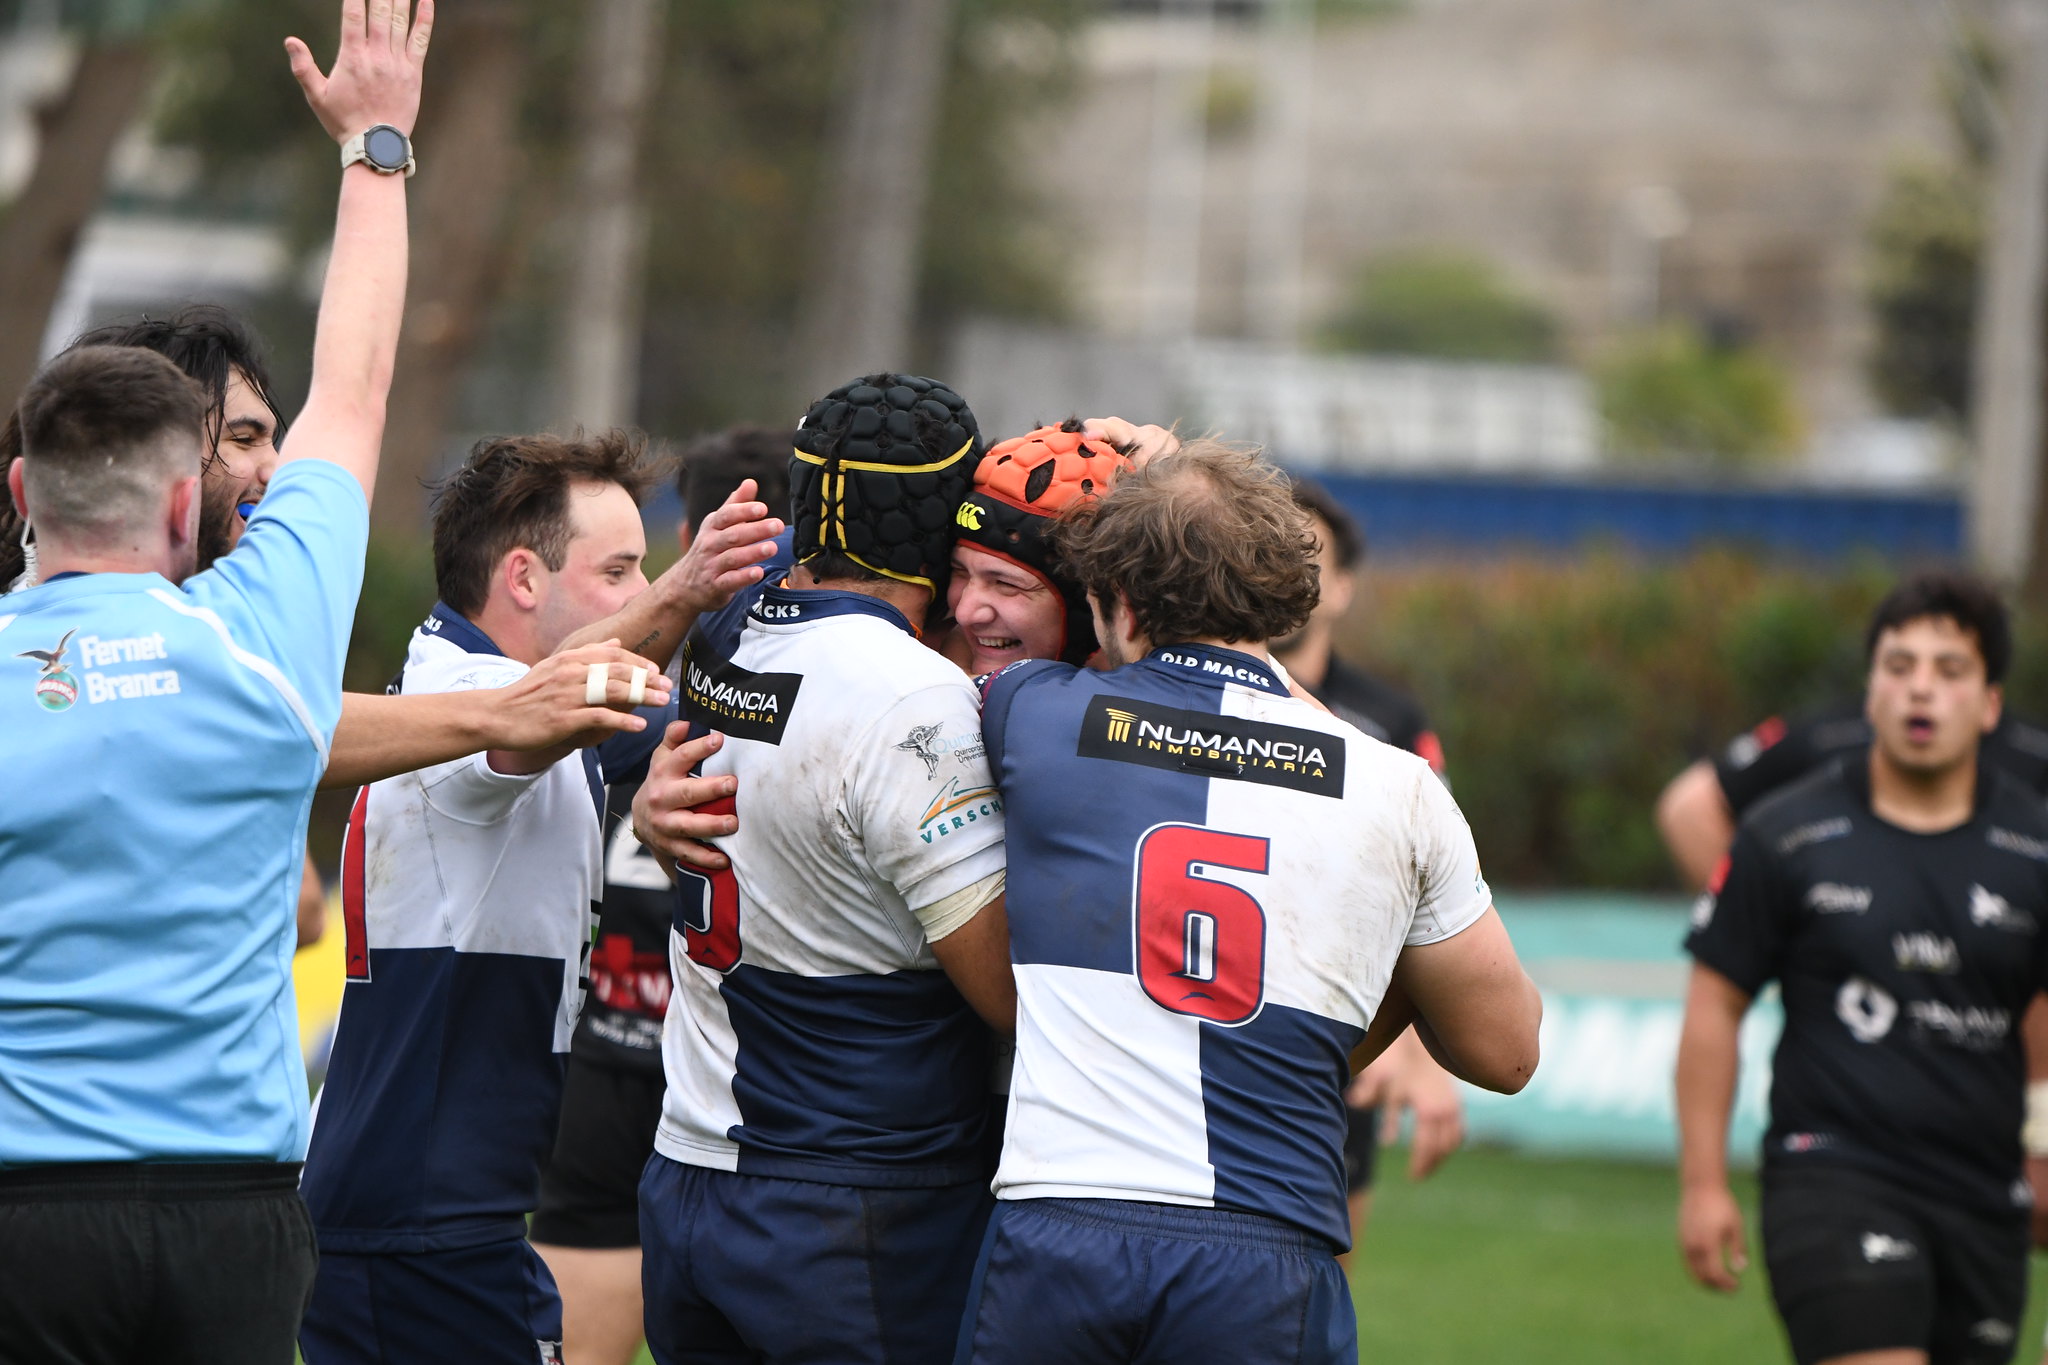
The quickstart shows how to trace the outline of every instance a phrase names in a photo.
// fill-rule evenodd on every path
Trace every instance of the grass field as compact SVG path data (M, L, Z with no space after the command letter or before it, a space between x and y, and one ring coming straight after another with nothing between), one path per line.
M1668 1167L1571 1160L1541 1160L1488 1150L1467 1150L1422 1185L1398 1175L1380 1181L1371 1229L1353 1266L1362 1362L1413 1365L1746 1365L1788 1361L1759 1268L1753 1265L1737 1295L1725 1299L1694 1287L1680 1266L1674 1238L1675 1174ZM2026 1326L2015 1361L2038 1365L2048 1258L2036 1257ZM1754 1183L1745 1179L1737 1193L1750 1211L1751 1255L1756 1260ZM1381 1172L1399 1169L1391 1151L1381 1156Z
M1539 1159L1477 1148L1461 1153L1428 1182L1416 1186L1397 1173L1380 1181L1371 1228L1354 1263L1362 1365L1774 1365L1788 1360L1759 1269L1753 1267L1737 1295L1725 1299L1695 1288L1680 1268L1674 1238L1675 1182L1669 1167L1596 1161ZM2028 1321L2015 1362L2038 1365L2048 1258L2036 1257ZM1754 1183L1744 1179L1737 1192L1750 1211L1755 1256ZM1405 1152L1382 1153L1382 1174L1400 1172Z

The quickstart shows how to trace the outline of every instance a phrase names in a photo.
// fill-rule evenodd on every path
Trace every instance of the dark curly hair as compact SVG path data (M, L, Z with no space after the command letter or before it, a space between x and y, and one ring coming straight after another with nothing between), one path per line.
M1984 663L1987 683L1998 684L2004 679L2013 653L2008 613L1997 591L1984 580L1958 570L1938 570L1914 575L1895 586L1874 610L1865 635L1866 662L1874 662L1881 634L1920 619L1946 618L1974 637Z
M1206 638L1234 642L1260 642L1289 635L1304 625L1320 597L1317 544L1284 474L1249 450L1210 440L1198 440L1121 476L1106 496L1070 505L1051 532L1062 565L1106 611L1120 596L1129 602L1137 627L1156 646Z

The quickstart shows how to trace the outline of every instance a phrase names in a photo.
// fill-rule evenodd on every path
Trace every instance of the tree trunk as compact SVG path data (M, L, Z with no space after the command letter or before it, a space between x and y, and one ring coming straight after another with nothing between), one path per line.
M37 111L39 151L32 175L0 227L0 392L10 404L35 371L50 314L83 231L100 200L112 150L137 113L150 81L154 62L148 45L134 39L86 41L65 92Z
M904 368L910 361L911 332L916 310L921 231L930 177L930 157L951 33L953 0L867 0L857 10L858 30L844 46L849 68L844 71L810 284L799 316L801 400L807 401L863 373Z
M499 0L469 0L446 8L437 28L433 71L418 126L420 170L413 183L412 246L408 299L390 399L376 499L380 532L409 537L423 524L426 504L425 483L438 469L451 413L511 259L511 194L522 165L517 122L528 60L515 8Z
M647 220L638 185L650 109L661 70L666 0L592 0L580 62L580 103L569 236L571 251L562 315L562 353L559 359L559 425L597 428L627 425L635 422Z

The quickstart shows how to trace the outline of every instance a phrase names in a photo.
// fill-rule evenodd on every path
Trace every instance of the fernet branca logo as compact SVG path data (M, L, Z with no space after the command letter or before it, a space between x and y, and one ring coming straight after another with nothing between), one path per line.
M78 678L64 665L64 655L75 632L74 628L65 633L54 650L30 650L19 652L16 657L34 659L40 664L40 670L33 689L36 700L45 710L56 712L67 710L77 702L79 691Z

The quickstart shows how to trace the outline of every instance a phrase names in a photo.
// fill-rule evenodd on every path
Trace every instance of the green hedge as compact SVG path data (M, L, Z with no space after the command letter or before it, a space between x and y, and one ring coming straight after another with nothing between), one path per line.
M1367 567L1366 590L1340 638L1342 652L1403 685L1424 704L1443 740L1455 793L1474 828L1489 877L1500 885L1661 890L1676 885L1651 821L1654 799L1672 773L1768 714L1801 712L1861 693L1861 633L1867 613L1894 579L1894 570L1873 561L1824 570L1765 566L1733 553L1716 552L1654 563L1606 553L1571 562L1523 561ZM407 638L434 599L427 551L379 544L372 549L346 677L355 690L380 690L402 663ZM2024 714L2048 718L2048 618L2023 613L2009 703ZM333 865L346 803L323 800L314 839L316 858Z
M1653 889L1676 884L1653 827L1652 806L1663 784L1680 768L1768 714L1798 712L1861 694L1861 635L1868 612L1894 579L1894 571L1872 561L1828 570L1764 567L1728 552L1655 564L1604 554L1573 562L1370 568L1367 594L1342 633L1342 649L1409 688L1428 709L1443 740L1454 790L1473 827L1489 877L1499 885ZM2037 615L2018 620L2019 647L2009 703L2025 714L2048 715L2048 633Z

